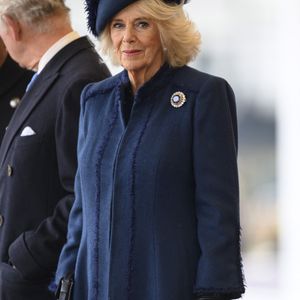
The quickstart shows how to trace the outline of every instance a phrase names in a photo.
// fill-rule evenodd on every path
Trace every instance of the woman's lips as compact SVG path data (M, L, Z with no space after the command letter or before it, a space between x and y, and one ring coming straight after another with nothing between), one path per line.
M132 56L140 53L142 51L140 50L134 49L136 50L124 50L122 51L125 55Z

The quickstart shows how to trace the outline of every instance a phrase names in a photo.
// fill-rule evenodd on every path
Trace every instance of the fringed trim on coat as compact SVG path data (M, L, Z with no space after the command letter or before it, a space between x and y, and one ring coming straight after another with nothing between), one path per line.
M237 234L238 237L237 242L237 248L236 246L237 252L238 252L236 256L238 260L237 262L237 266L240 272L238 280L239 280L239 287L218 288L214 287L202 288L196 288L194 289L194 293L197 297L201 298L202 297L217 297L224 296L225 299L237 299L241 297L241 296L245 291L245 277L243 271L243 266L241 252L241 228L239 223L237 227L239 231Z
M216 288L210 287L212 288L200 288L195 291L196 298L197 297L218 297L222 296L229 299L239 299L244 292L244 288L243 287L235 288Z
M115 103L113 115L107 131L103 141L98 152L98 156L99 158L96 164L96 173L97 187L96 200L95 219L96 221L94 241L94 256L95 274L93 280L92 286L93 290L93 299L98 299L99 291L99 266L100 256L99 258L100 241L99 237L100 233L100 210L101 212L100 206L101 200L100 202L101 194L101 180L102 162L104 155L106 149L113 130L116 124L117 119L118 115L119 105L119 101L115 101Z

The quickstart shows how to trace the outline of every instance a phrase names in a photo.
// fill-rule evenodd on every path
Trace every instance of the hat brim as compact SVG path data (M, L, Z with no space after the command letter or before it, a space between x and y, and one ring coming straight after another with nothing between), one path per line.
M139 0L115 0L113 4L111 0L85 0L85 9L87 13L88 23L88 27L94 36L98 36L104 29L107 24L111 19L115 15L120 11L131 4ZM191 0L162 0L167 3L185 4Z

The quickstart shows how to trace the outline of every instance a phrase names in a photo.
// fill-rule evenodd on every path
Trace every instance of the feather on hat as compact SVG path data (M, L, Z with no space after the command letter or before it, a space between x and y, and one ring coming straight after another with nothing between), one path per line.
M88 26L93 35L98 36L102 31L111 18L115 15L120 11L129 5L137 1L138 0L85 0L85 10L87 11L88 19ZM190 0L163 0L164 2L168 3L172 3L181 4L182 2L185 4Z

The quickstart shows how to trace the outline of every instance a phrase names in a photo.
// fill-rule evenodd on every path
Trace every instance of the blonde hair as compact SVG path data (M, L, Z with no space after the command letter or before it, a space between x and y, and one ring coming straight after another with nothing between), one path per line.
M183 4L178 5L174 4L167 4L161 0L140 0L132 5L136 5L140 10L156 22L159 30L162 46L164 48L166 60L171 67L179 67L185 65L194 59L200 51L201 36L194 23L187 16L183 9ZM113 64L118 65L118 60L114 52L113 46L110 34L110 24L107 24L100 36L100 47L104 55L107 55L111 60Z

